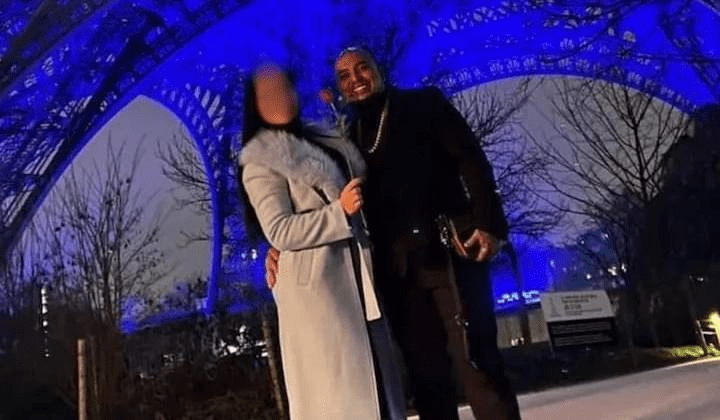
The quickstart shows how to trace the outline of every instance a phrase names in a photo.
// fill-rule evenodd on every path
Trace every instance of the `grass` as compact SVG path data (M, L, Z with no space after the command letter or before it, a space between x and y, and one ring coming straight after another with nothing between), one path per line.
M682 347L670 348L666 350L669 352L669 358L672 359L678 358L683 359L689 358L694 359L703 358L704 356L703 351L701 346L686 346ZM720 351L714 348L709 346L708 349L710 357L720 357Z

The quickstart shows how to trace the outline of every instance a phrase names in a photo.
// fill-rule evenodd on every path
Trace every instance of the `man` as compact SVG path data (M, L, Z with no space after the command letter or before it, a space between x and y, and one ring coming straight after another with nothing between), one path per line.
M363 188L365 214L374 252L375 287L392 330L405 360L415 405L421 420L458 420L456 381L452 374L454 362L476 419L519 419L516 397L505 380L496 340L492 299L487 276L487 260L499 250L501 240L507 239L507 224L497 195L491 166L477 146L472 132L463 118L436 88L401 90L387 87L373 57L364 50L352 48L342 52L335 65L338 87L352 115L348 130L349 137L362 151L368 165L368 176ZM454 269L462 275L473 275L476 279L463 279L461 289L490 296L479 309L472 305L469 315L493 322L492 326L471 322L471 337L480 337L470 348L490 356L474 357L478 369L474 368L467 351L457 288L453 276ZM450 241L458 255L452 258L443 245L436 220L439 215L446 215ZM272 254L268 258L270 272L273 268ZM490 369L486 362L497 363L497 368Z

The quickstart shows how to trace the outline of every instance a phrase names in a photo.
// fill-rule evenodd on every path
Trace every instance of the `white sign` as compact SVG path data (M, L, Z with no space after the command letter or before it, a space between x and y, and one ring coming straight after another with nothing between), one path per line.
M588 291L559 292L549 293L540 293L541 306L546 322L552 322L614 317L614 315L609 298L605 290L592 290Z

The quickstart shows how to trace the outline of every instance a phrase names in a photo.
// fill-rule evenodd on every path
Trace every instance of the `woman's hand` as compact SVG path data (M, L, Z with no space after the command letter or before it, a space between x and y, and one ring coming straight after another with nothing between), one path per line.
M361 186L362 180L359 178L354 178L344 187L340 195L340 203L342 208L346 215L351 216L359 212L363 204L363 200L361 190Z

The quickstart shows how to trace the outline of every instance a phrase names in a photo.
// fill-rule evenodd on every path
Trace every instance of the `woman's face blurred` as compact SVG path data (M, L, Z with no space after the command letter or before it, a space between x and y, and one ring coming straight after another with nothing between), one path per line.
M298 115L298 101L297 94L284 72L276 66L270 65L265 65L257 70L254 80L256 95L256 102L257 110L261 118L269 124L278 125L286 124L292 121Z

